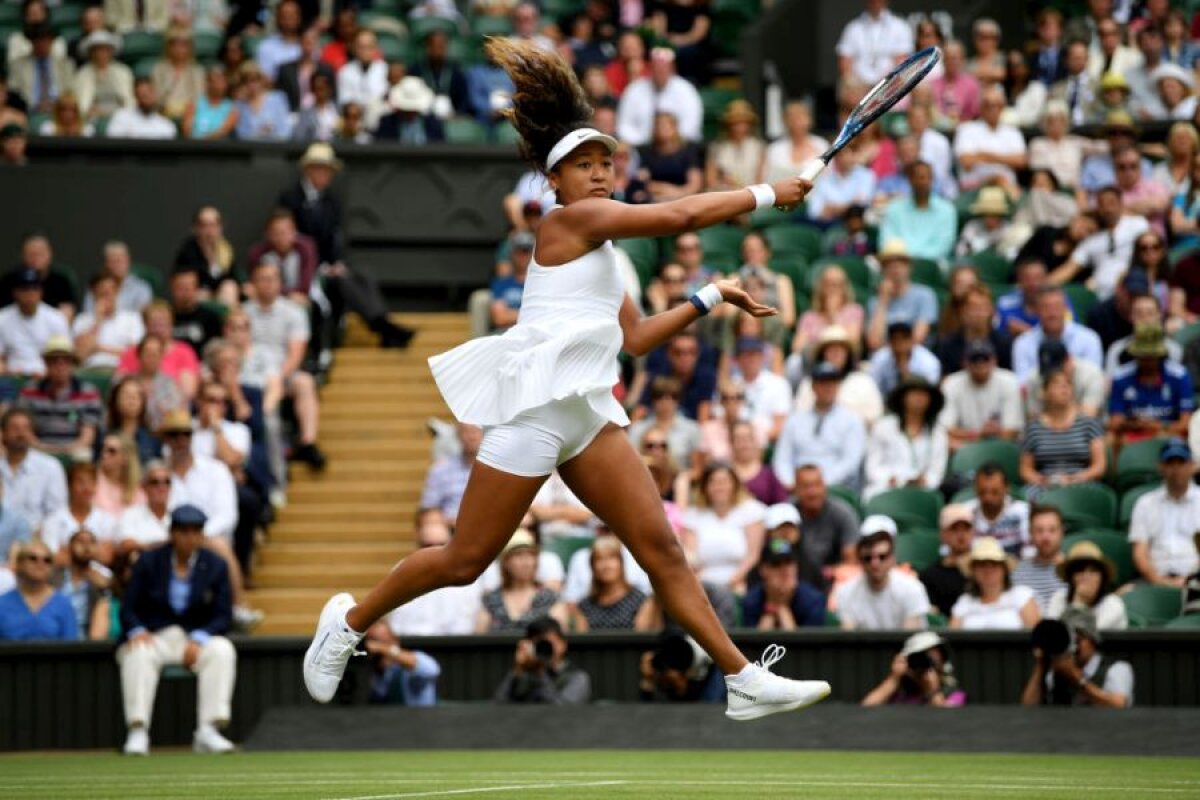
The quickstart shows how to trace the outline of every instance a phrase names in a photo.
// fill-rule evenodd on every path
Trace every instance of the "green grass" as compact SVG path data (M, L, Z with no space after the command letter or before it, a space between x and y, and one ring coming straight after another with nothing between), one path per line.
M865 753L772 751L735 752L525 751L432 751L428 752L272 753L202 756L179 752L157 753L146 759L129 759L110 754L41 754L0 756L0 795L9 799L77 798L122 800L184 798L252 798L392 800L438 797L539 800L589 800L599 798L705 799L762 798L840 798L902 800L910 798L1014 798L1200 798L1200 760L1156 758L975 754Z

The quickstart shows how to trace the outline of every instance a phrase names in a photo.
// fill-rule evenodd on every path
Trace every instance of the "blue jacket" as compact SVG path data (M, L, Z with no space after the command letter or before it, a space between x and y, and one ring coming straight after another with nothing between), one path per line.
M182 614L177 614L169 602L169 588L173 573L173 548L168 544L145 552L136 564L121 606L122 642L135 629L142 628L154 632L176 624L189 633L199 630L211 635L223 634L230 629L232 618L231 586L226 565L222 559L210 551L200 548L190 577L191 587L188 603Z

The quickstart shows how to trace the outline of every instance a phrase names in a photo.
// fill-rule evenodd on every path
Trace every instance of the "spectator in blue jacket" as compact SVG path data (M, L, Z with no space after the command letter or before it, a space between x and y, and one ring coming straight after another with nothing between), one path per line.
M50 549L38 539L19 544L14 555L17 587L0 596L0 641L75 640L79 638L79 630L71 602L50 583L53 558Z
M1160 323L1152 322L1138 325L1127 351L1135 361L1119 368L1114 377L1109 400L1109 429L1123 443L1157 436L1186 438L1195 402L1193 382L1186 368L1179 363L1168 359L1163 328Z
M825 621L825 597L818 589L799 579L799 569L797 551L787 539L771 538L764 549L757 569L763 581L749 590L743 600L743 625L761 630L792 630L802 626L823 626Z

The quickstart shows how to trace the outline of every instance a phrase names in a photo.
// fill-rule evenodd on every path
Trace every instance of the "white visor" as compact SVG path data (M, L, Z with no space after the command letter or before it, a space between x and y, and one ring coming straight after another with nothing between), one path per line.
M598 141L603 143L611 155L619 147L616 139L592 128L581 128L568 133L554 145L547 157L546 168L547 173L558 163L580 145L590 141Z

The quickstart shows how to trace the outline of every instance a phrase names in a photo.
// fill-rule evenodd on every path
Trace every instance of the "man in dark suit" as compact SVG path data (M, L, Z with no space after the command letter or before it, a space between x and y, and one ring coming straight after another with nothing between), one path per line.
M342 164L328 143L315 143L310 145L300 160L302 175L299 181L280 195L278 204L292 212L298 231L315 240L325 287L333 307L333 318L338 320L346 309L354 311L363 318L371 329L380 335L382 347L406 347L415 333L411 329L391 323L387 316L387 307L377 283L366 275L352 272L345 262L345 248L340 201L329 189Z
M236 672L236 650L223 634L230 629L232 613L231 588L225 561L203 546L206 515L194 505L181 505L172 511L169 544L143 553L135 566L121 606L123 639L117 651L128 729L124 752L130 755L148 755L149 734L154 698L162 667L181 664L198 675L198 723L192 746L196 752L230 753L235 746L217 730L228 722Z
M300 37L301 57L295 61L284 64L280 67L276 79L276 88L286 94L291 112L299 112L306 97L311 97L311 82L314 75L319 74L325 75L336 89L336 72L327 64L319 60L320 30L315 26L306 30Z

